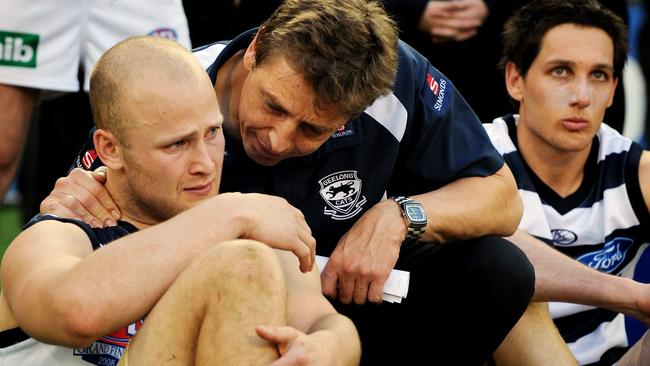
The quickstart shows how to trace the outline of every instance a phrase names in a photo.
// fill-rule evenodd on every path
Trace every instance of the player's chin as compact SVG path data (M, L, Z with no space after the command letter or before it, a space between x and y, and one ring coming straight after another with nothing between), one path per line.
M182 205L185 209L193 207L206 200L213 197L217 194L217 190L215 189L211 191L203 194L197 194L193 192L183 192L181 207Z

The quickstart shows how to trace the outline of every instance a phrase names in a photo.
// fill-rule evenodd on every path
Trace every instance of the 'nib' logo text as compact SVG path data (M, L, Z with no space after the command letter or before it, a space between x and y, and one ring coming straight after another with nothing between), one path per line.
M32 68L36 68L37 52L39 40L39 35L33 34L10 32L0 31L0 66L11 66Z

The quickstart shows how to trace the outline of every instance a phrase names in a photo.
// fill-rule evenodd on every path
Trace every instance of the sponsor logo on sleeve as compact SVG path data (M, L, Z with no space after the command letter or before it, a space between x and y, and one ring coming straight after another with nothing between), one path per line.
M153 30L148 33L148 35L171 39L176 41L178 40L178 36L176 30L172 28L162 27L163 28L158 28Z
M39 41L39 35L37 34L12 32L0 30L0 66L8 66L30 68L36 68L37 64L37 53Z
M426 82L428 90L429 95L430 95L429 99L433 106L433 109L441 113L445 112L448 104L447 89L448 81L440 75L437 81L431 69L426 75Z
M427 73L426 78L427 83L429 87L429 88L434 95L437 96L439 92L439 85L438 83L432 75L433 74Z
M634 242L631 238L615 238L614 239L604 244L604 247L600 250L588 253L577 258L578 261L593 268L606 273L612 273L618 269L624 261L629 250L632 246Z
M365 196L361 196L362 181L357 176L357 171L350 170L333 173L319 180L320 189L320 193L327 205L324 209L324 214L330 216L335 220L344 220L352 217L358 214L362 209L367 200Z

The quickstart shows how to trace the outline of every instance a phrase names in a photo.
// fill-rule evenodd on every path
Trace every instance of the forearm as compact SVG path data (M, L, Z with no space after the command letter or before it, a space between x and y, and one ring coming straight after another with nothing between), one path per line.
M12 278L13 297L12 306L21 325L34 336L49 342L73 346L82 345L116 329L143 318L191 261L211 246L223 241L238 237L238 225L232 221L226 221L226 215L211 215L197 207L198 211L183 213L164 223L119 239L89 254L69 255L55 265L43 264L44 270L30 272L26 279ZM35 240L27 235L24 243L11 250L21 257L26 257L33 248L28 245ZM52 248L52 257L59 256L56 248ZM54 237L60 237L57 233L48 231ZM21 246L26 254L20 254ZM66 224L55 223L62 227Z
M330 348L333 355L337 355L340 361L340 365L358 365L360 361L361 348L360 343L359 336L355 327L351 320L344 316L336 313L332 313L323 316L310 327L308 334L321 337L324 345L331 345Z
M504 236L511 235L517 228L523 211L523 207L517 191L514 179L509 169L505 165L498 171L489 177L472 177L459 179L435 191L413 197L425 207L428 217L427 229L422 240L442 243L452 240L468 239L488 235L495 235Z
M569 257L522 231L517 231L514 235L508 238L525 252L534 267L536 275L535 291L533 301L555 301L577 303L605 308L635 316L638 311L638 305L634 294L641 294L643 285L630 279L599 272Z
M226 214L226 207L218 213L203 210L189 211L181 214L168 221L125 237L95 252L83 260L68 277L78 281L77 286L82 287L93 282L92 296L86 296L90 306L96 309L100 319L99 330L127 324L140 319L149 312L185 268L195 259L211 247L221 242L238 238L243 230L236 220Z

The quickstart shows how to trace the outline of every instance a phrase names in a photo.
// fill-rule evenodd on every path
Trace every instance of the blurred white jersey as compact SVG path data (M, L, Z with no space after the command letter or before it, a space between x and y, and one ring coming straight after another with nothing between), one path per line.
M174 39L188 48L191 47L187 22L181 0L56 0L1 0L0 5L0 84L5 84L54 91L73 92L79 90L78 73L79 65L85 70L84 90L88 90L90 73L94 64L104 51L125 38L140 35L154 35Z

